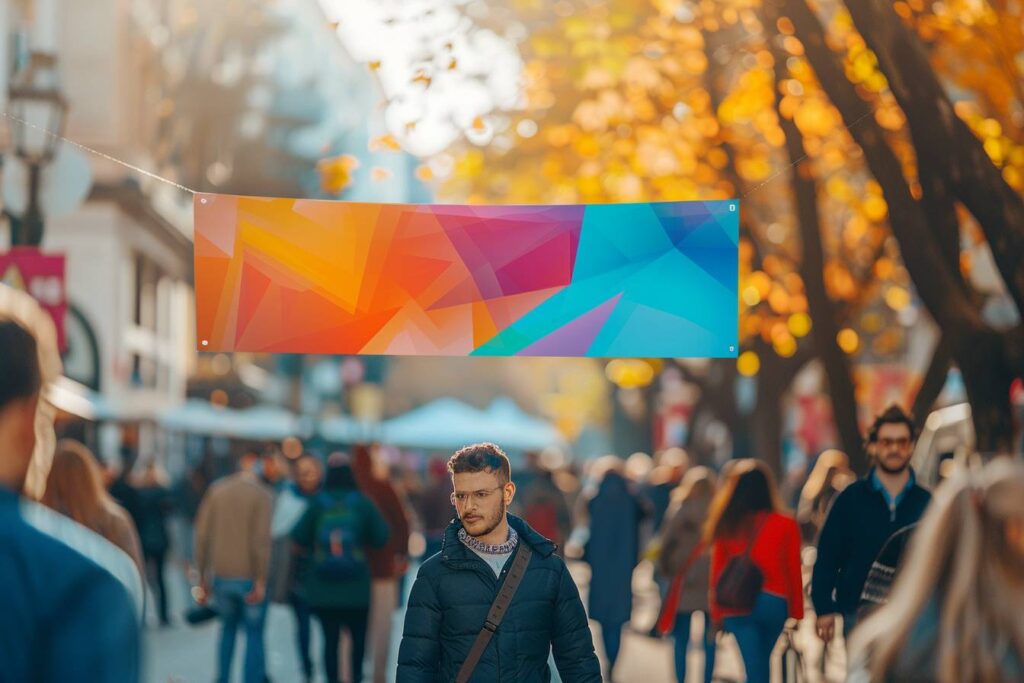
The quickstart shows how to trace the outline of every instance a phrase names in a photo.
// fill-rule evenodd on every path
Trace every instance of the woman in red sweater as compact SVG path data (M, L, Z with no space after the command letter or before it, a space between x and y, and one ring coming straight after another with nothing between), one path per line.
M783 512L773 475L762 461L748 459L734 462L730 468L724 484L712 502L705 531L706 541L711 547L711 616L713 623L734 635L738 642L749 683L769 683L771 654L788 618L803 619L803 592L800 555L800 533L796 520ZM749 558L764 576L761 589L750 609L725 608L716 598L716 589L723 571L732 560L744 556L749 547Z

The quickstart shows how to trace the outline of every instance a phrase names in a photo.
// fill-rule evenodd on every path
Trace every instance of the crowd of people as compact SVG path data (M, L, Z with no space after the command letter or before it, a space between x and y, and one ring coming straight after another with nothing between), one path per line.
M228 681L239 630L245 635L244 682L268 681L263 635L269 603L289 604L295 620L296 646L306 680L323 671L328 681L388 680L392 648L397 645L397 681L545 681L555 667L564 682L614 680L624 637L634 618L634 572L645 559L653 562L661 609L653 636L672 638L676 679L685 681L691 637L699 624L704 681L712 681L721 634L730 634L739 650L748 681L768 682L777 642L813 609L817 637L847 651L852 681L1019 681L1024 677L1024 465L1012 458L963 462L933 494L919 485L911 465L916 422L896 405L877 416L866 437L873 468L858 480L844 455L831 450L820 455L791 506L781 493L772 471L758 459L731 460L718 470L691 463L679 449L651 457L605 457L579 467L530 455L520 473L497 444L475 444L426 464L423 483L407 470L390 466L372 446L288 460L275 450L246 452L234 473L208 483L188 476L175 487L152 458L114 472L77 441L61 440L37 477L53 429L39 410L49 369L31 322L0 321L0 579L5 597L0 616L0 680L140 681L140 634L146 613L161 624L173 622L164 575L172 545L167 518L174 510L193 519L190 547L177 550L190 559L195 603L188 617L220 620L217 680ZM400 644L389 642L407 574L416 565ZM584 598L567 563L580 562L590 571ZM323 653L313 656L310 636L314 620L323 635ZM808 546L816 549L811 567L802 566Z

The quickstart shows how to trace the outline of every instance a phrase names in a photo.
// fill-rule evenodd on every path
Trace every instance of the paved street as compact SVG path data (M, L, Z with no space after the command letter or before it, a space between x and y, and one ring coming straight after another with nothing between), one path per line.
M214 621L194 628L184 624L179 618L175 625L165 629L149 627L146 634L147 660L146 683L208 683L214 680L218 627ZM659 641L634 633L626 633L614 680L624 683L667 683L674 681L671 641ZM301 682L301 669L296 653L293 616L287 607L275 605L269 610L266 635L268 674L275 683ZM638 629L648 627L655 618L656 603L645 565L640 565L633 586L637 596L633 625ZM716 667L716 681L743 681L743 670L734 641L727 635L721 642ZM800 646L805 653L811 682L822 680L816 672L821 655L810 619L805 619L800 635ZM172 614L181 615L185 603L185 584L180 572L170 572ZM703 669L703 656L699 647L693 647L690 652L689 679L697 682ZM394 665L404 612L395 617L395 642L388 681L394 681ZM840 681L843 664L840 657L834 656L830 660L829 681ZM573 565L572 569L585 595L588 570L584 565ZM239 674L244 647L241 638L236 651L236 681ZM320 639L314 624L314 652L319 662ZM600 655L599 627L594 623L595 641ZM700 640L699 628L695 624L694 645Z

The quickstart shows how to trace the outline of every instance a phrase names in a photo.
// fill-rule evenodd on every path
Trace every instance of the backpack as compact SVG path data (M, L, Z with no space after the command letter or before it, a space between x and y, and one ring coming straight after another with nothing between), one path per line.
M720 574L715 591L715 598L718 604L725 608L748 612L753 610L756 599L762 588L764 579L763 573L750 557L751 551L763 525L763 521L750 539L745 552L730 559Z
M360 494L352 491L342 501L327 497L316 524L313 569L317 576L328 581L345 581L361 577L370 573L359 530L359 516L356 507L360 499Z

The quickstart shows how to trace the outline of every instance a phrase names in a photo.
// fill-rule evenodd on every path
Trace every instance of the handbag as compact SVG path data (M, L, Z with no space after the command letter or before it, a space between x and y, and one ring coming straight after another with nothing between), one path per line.
M676 573L664 600L654 630L662 638L674 630L679 604L686 575L704 551L704 543L697 543L694 547L687 559Z
M722 607L747 612L752 611L757 597L761 590L764 580L764 574L751 559L750 555L754 544L766 520L762 520L757 529L750 539L744 553L730 559L720 575L715 588L715 600Z
M184 618L189 625L195 626L211 620L219 616L218 611L213 607L209 605L199 605L197 604L190 607L185 613Z

